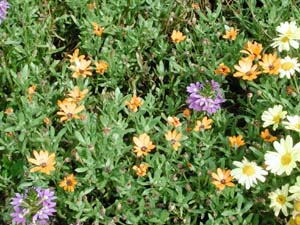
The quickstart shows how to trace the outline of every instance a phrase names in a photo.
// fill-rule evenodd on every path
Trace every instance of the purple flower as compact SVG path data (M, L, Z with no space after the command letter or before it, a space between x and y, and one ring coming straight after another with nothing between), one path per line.
M187 101L189 104L189 108L193 109L197 111L204 111L208 113L208 114L212 114L217 112L217 110L221 108L221 102L222 104L225 100L222 96L222 94L218 83L213 80L209 81L204 82L206 83L195 82L197 83L192 83L187 87L187 91L190 95Z
M9 5L7 1L5 0L0 0L0 25L1 23L4 19L6 19L7 10L9 7Z
M56 211L55 206L56 206L54 192L49 189L42 189L38 187L34 188L25 191L25 193L23 194L16 193L15 197L12 198L11 205L13 206L14 212L10 214L14 220L11 220L17 224L25 225L27 221L30 225L37 224L41 225L42 224L48 224L49 216L53 216Z

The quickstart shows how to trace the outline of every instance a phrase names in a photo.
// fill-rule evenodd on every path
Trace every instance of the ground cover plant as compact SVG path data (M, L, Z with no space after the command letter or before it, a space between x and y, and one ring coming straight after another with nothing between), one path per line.
M300 1L289 1L256 0L242 1L136 0L95 1L87 0L0 0L0 128L0 224L170 224L245 225L300 224L300 110L299 84Z

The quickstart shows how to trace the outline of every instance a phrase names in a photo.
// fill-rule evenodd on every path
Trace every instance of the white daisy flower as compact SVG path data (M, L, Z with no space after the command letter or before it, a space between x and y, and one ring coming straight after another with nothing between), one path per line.
M267 127L268 126L273 125L273 130L275 130L277 129L279 124L282 119L284 119L287 113L286 111L283 111L283 107L280 105L276 105L272 108L268 108L268 110L263 112L261 119L262 119L264 123L263 122L263 127Z
M292 199L300 199L300 177L299 175L296 179L296 181L295 185L290 187L289 192L293 194L290 196L294 198Z
M286 216L288 216L288 208L293 208L293 207L292 203L289 202L293 200L294 199L290 196L288 196L289 186L289 184L287 184L283 186L282 185L281 189L277 189L269 194L269 197L271 201L270 207L274 210L275 214L275 216L278 216L280 211Z
M231 171L231 175L236 179L237 179L239 184L245 185L246 189L248 189L253 186L257 183L257 179L263 182L265 181L265 177L264 176L268 174L268 172L264 170L254 162L250 162L245 158L241 161L243 162L234 161L233 164L238 167L236 168Z
M287 77L289 80L291 77L291 75L294 75L296 71L299 72L300 72L300 67L299 69L300 64L298 63L298 59L296 58L291 58L288 56L287 56L283 59L281 59L281 64L279 70L279 76L280 78Z
M274 42L271 45L273 48L278 47L279 52L283 51L284 50L289 51L290 49L290 47L297 49L299 48L299 43L295 40L299 40L300 38L300 30L296 25L295 21L291 21L293 22L285 22L280 24L276 29L277 32L280 33L278 37L274 39L273 38Z
M300 142L293 146L293 142L292 137L288 135L285 140L284 138L280 139L280 144L277 140L273 144L276 151L277 152L267 151L267 152L264 157L265 159L265 163L267 166L266 170L269 170L273 173L279 175L283 175L281 174L286 173L288 175L290 175L292 171L296 166L296 161L299 161L300 157Z
M300 132L300 116L296 115L294 116L287 116L287 120L289 121L283 121L283 123L282 123L285 127L285 128L289 130L293 130L299 132Z

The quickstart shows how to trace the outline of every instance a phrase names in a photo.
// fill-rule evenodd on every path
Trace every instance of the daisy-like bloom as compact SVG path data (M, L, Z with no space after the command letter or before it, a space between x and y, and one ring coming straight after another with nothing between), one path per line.
M13 109L9 107L9 108L6 109L4 113L7 115L11 115L9 114L13 113Z
M31 169L30 168L30 172L34 172L39 171L48 175L50 175L50 172L55 170L55 166L54 168L55 162L55 154L53 153L49 155L49 152L45 150L41 150L38 152L34 150L33 153L35 158L28 158L28 161L36 166Z
M69 70L70 68L74 73L72 75L73 78L77 78L81 76L84 78L87 76L92 76L92 72L91 71L92 69L90 65L91 64L91 60L79 59L75 59L75 65L73 65L69 66Z
M230 143L230 147L232 147L236 149L241 146L245 145L245 141L243 140L243 136L241 135L237 135L239 136L232 136L228 137Z
M176 44L181 42L185 40L186 38L187 37L183 35L182 32L174 30L173 31L171 37L172 42Z
M54 192L49 189L44 189L37 187L35 188L27 189L24 194L17 193L10 203L13 207L14 211L10 214L13 219L12 220L13 223L25 225L26 224L49 224L49 217L54 215L56 211L55 206L56 208L56 202L53 201L56 199Z
M263 122L263 127L267 127L271 125L273 125L273 130L275 130L277 129L280 122L282 120L286 117L287 112L285 111L283 111L283 106L281 105L276 105L272 108L268 108L268 110L263 112L261 119L262 119L264 123Z
M293 200L291 196L288 196L289 188L289 184L287 184L283 186L282 185L281 189L277 189L273 192L269 193L269 197L271 201L270 207L274 210L275 214L275 216L278 216L281 210L285 216L288 216L288 208L293 208L293 204L289 202Z
M90 3L88 5L89 10L94 10L96 7L96 3L94 2Z
M190 109L186 108L185 110L184 108L183 115L186 119L187 118L190 117L191 113Z
M80 60L79 61L84 59L85 57L85 55L80 55L79 57L79 49L75 49L75 50L72 55L68 55L68 57L71 59L69 61L72 63L76 61L76 60Z
M72 120L70 119L80 119L80 116L78 115L76 115L86 108L82 105L79 106L75 103L71 101L68 100L70 99L65 99L62 101L58 100L57 105L58 105L60 109L61 110L57 112L57 115L61 116L60 118L60 122Z
M218 67L215 71L214 69L214 72L216 75L221 75L226 76L231 72L230 68L223 63L221 63L220 65L219 63L219 69Z
M264 54L262 58L262 61L259 62L259 65L262 67L263 71L261 72L274 75L278 75L281 64L281 59L276 56L278 55L274 54Z
M130 100L131 101L126 101L125 104L129 109L130 110L133 112L137 112L138 111L138 107L142 105L143 103L142 98L138 97L134 95Z
M46 126L47 124L47 126L51 124L51 120L47 117L45 117L43 121L45 124Z
M177 151L179 146L181 146L180 142L181 136L182 138L182 133L177 133L177 131L176 130L170 131L172 130L168 131L165 135L165 139L170 142L174 150Z
M289 79L291 78L291 75L294 75L296 71L297 72L300 72L300 67L299 69L300 64L298 63L298 59L296 58L291 58L288 56L287 56L283 59L281 59L281 65L279 71L279 77L281 78L285 77Z
M172 126L176 127L180 127L182 125L178 117L174 116L175 117L168 116L167 119L168 124L170 124Z
M9 7L9 5L7 1L5 0L1 0L0 3L0 25L5 18L6 20L7 10Z
M294 130L295 131L300 132L300 116L296 115L294 116L287 116L287 120L289 121L283 121L283 125L284 125L286 129L290 130Z
M93 26L93 30L94 34L98 35L97 36L101 37L104 30L105 29L98 24L94 22L92 24Z
M135 145L133 150L137 155L137 157L145 156L152 151L155 147L150 139L150 137L145 133L142 134L138 136L140 137L133 137L133 141Z
M59 182L59 187L61 187L66 191L70 192L74 192L74 187L76 186L77 182L77 181L74 176L73 173L69 175L63 178L65 179Z
M257 70L258 68L258 66L252 63L254 62L249 59L242 59L240 60L239 61L239 65L235 65L234 68L238 71L233 74L234 77L240 77L244 80L252 81L253 80L257 78L257 77L261 72Z
M272 136L269 131L269 129L265 129L263 132L262 130L260 135L262 139L266 142L273 142L277 140L277 137L276 136Z
M294 199L300 199L300 176L297 176L295 185L291 186L289 190L290 193L292 193L291 197ZM300 211L299 206L298 208L299 210L297 211Z
M299 43L295 40L299 40L300 38L300 30L296 25L295 21L291 21L293 22L285 22L280 24L276 29L277 32L280 33L278 37L274 39L273 38L274 42L270 45L274 48L278 47L279 52L283 51L284 50L289 51L290 49L290 47L297 49L299 48Z
M136 171L136 175L139 176L145 176L149 167L149 164L145 163L141 164L137 166L135 164L135 167L134 165L132 169Z
M241 161L243 162L234 161L233 164L234 165L238 167L236 168L231 171L231 175L236 179L237 179L239 184L245 185L246 189L248 189L253 186L257 183L257 180L261 180L259 181L263 182L265 181L265 176L269 173L262 168L263 167L257 166L256 162L250 162L245 158Z
M207 129L211 129L212 126L211 125L213 121L214 120L210 119L206 116L201 120L197 120L196 122L196 126L194 127L194 131L202 131Z
M202 83L198 82L190 84L187 88L187 92L190 94L187 103L189 103L189 108L198 111L203 111L209 113L207 114L212 114L217 112L221 107L221 103L225 102L225 100L222 96L222 93L218 83L213 80L209 81L207 80L206 82Z
M261 55L260 55L263 48L262 44L260 44L254 41L253 43L249 41L248 40L243 50L239 51L242 53L244 53L248 55L253 60L262 58L261 57Z
M221 36L225 39L235 40L239 30L232 27L231 27L227 30L226 31L225 35Z
M195 11L196 10L200 9L200 7L199 3L192 3L192 7Z
M285 140L284 138L280 139L280 142L276 141L273 143L274 149L275 147L276 152L268 151L267 152L264 157L265 159L265 163L268 167L266 169L277 175L281 175L286 172L286 175L290 175L292 171L296 166L296 161L300 161L300 143L297 143L294 147L292 137L288 135Z
M82 91L81 92L78 86L75 86L74 89L69 92L68 95L71 98L67 100L70 100L72 102L79 103L85 96L88 92L88 89L85 89Z
M233 176L231 176L231 171L229 170L223 170L219 168L217 168L217 173L212 173L211 175L213 180L212 183L213 184L220 190L223 191L226 186L231 187L235 186L235 184L231 182L233 178Z
M107 71L108 67L108 63L102 60L99 60L101 61L95 63L96 67L96 71L97 73L102 75Z
M33 85L29 87L27 91L29 95L28 98L29 102L32 102L32 97L35 92L36 88L36 85Z

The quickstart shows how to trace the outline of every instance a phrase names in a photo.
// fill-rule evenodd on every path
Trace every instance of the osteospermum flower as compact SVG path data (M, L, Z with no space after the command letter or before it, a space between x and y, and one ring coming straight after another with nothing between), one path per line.
M168 131L165 135L165 139L170 142L174 150L177 151L180 146L181 146L180 142L181 136L182 138L182 133L177 133L177 131L175 130L171 131Z
M133 137L133 141L135 145L133 150L137 155L137 157L145 156L152 151L155 147L150 139L150 138L145 132L138 137Z
M289 121L284 121L282 122L285 127L285 129L292 130L299 132L300 132L300 116L296 115L294 116L287 116L287 120Z
M130 100L131 101L126 101L125 104L131 111L136 112L138 111L138 107L142 105L143 103L142 99L141 98L134 95Z
M82 99L83 101L83 99L88 92L88 89L85 89L82 91L81 92L78 86L75 86L74 89L69 92L68 95L71 98L67 100L71 100L69 101L77 103L80 102Z
M44 189L37 187L35 188L27 189L24 194L16 193L15 197L13 198L10 204L12 205L14 210L11 214L13 223L25 225L26 224L49 224L49 217L54 215L56 211L55 207L56 207L54 192L49 189Z
M79 49L75 49L72 55L67 55L70 59L69 61L72 63L76 61L76 60L80 60L79 61L85 58L85 55L79 55Z
M237 179L239 184L245 185L246 189L248 189L253 186L257 183L257 179L263 182L265 181L265 176L269 173L262 168L263 167L257 166L256 162L250 162L245 158L241 161L243 162L235 161L232 164L238 167L236 168L231 171L231 175L236 179Z
M92 69L90 65L91 64L91 60L79 59L75 59L74 63L76 64L74 65L69 66L69 70L70 68L73 72L72 76L73 78L77 78L81 76L81 77L85 78L87 76L92 76L92 72L91 71Z
M239 65L235 65L234 68L238 71L233 74L234 77L240 77L244 80L252 81L252 80L256 79L261 72L257 70L258 68L258 66L254 64L253 65L253 61L249 59L242 59L240 60L239 61Z
M38 152L34 150L33 153L35 158L28 158L28 161L36 166L31 169L30 168L30 172L34 172L39 171L48 175L50 175L50 172L55 170L54 164L55 166L55 154L53 153L49 155L49 152L44 150L41 150Z
M231 72L230 68L223 63L219 64L219 67L215 70L214 71L215 74L220 75L226 76Z
M212 173L211 175L213 180L212 183L213 184L220 190L223 191L226 186L231 187L235 186L235 184L231 182L233 178L233 176L231 176L231 171L229 170L223 170L219 168L217 168L217 173Z
M225 35L221 36L225 39L235 40L239 30L232 27L228 28L230 29L226 29Z
M65 99L62 101L58 100L57 105L59 106L60 110L61 111L57 112L57 115L61 116L60 121L60 122L72 120L70 119L80 119L80 116L78 115L76 115L86 108L83 105L77 106L77 104L68 100L69 99Z
M275 216L278 216L281 210L285 216L288 216L288 208L292 208L294 206L289 202L293 200L291 196L288 196L289 188L289 184L287 184L283 186L282 185L281 189L277 189L273 192L269 193L269 197L271 201L270 207L274 210Z
M211 129L212 126L211 125L213 121L214 120L210 119L206 116L201 120L197 120L196 122L196 126L194 127L194 131L200 131L208 129Z
M100 25L95 22L92 23L93 27L93 30L94 34L95 34L100 37L101 37L104 30L104 28L100 26Z
M96 71L97 73L102 75L107 71L108 67L108 63L102 60L99 61L95 63L96 67Z
M271 151L267 151L267 152L264 157L265 159L265 163L268 167L266 169L277 175L281 175L286 172L286 175L290 175L292 171L296 166L296 161L300 161L300 143L297 143L294 147L292 137L288 135L285 140L284 138L280 139L280 142L276 141L273 143L274 149L275 147L276 152Z
M243 136L241 135L237 135L239 136L232 136L228 137L229 141L230 147L232 147L236 149L241 146L245 145L245 141L243 140Z
M247 54L250 58L251 60L260 59L261 57L261 55L260 55L263 48L262 44L258 43L254 41L253 43L249 41L248 40L243 50L239 51L242 53L243 53Z
M277 137L276 136L272 136L269 131L269 129L265 129L263 132L262 130L260 135L262 139L266 142L273 142L277 140Z
M136 171L136 175L139 176L145 176L149 167L149 164L145 163L141 164L137 166L135 164L135 167L134 165L132 169Z
M279 77L281 78L285 77L289 79L292 78L290 77L296 73L294 72L300 72L300 63L298 63L298 59L296 58L291 58L288 56L284 57L286 58L281 59L281 65L279 69Z
M221 89L219 88L219 84L213 80L209 81L208 80L204 83L197 82L191 84L187 87L187 91L190 95L187 101L189 104L189 108L193 109L197 111L204 111L208 113L208 114L212 114L217 112L217 110L221 108L221 103L225 102L225 100L222 96Z
M180 127L182 125L178 117L174 116L175 117L168 116L167 119L168 124L169 124L175 127Z
M266 73L273 75L278 75L281 64L281 59L276 56L278 55L274 54L264 54L259 64L262 68L264 70L261 72Z
M6 20L7 10L9 7L9 5L7 1L5 0L1 0L0 3L0 25L5 18Z
M286 117L287 112L285 111L283 111L283 106L281 105L276 105L272 108L268 108L268 110L263 112L261 119L262 119L264 123L263 122L263 127L267 127L271 125L273 125L273 130L275 130L277 129L280 122L282 120Z
M171 38L172 42L176 44L181 42L185 40L186 38L187 37L183 35L182 32L174 30L173 31L171 35Z
M76 186L77 182L77 181L74 176L75 175L71 174L67 176L66 175L63 180L59 182L59 187L61 187L66 191L70 192L74 192L74 187Z
M277 32L280 33L278 37L274 39L273 38L274 42L270 45L274 48L278 47L279 52L283 51L284 50L289 51L290 49L290 47L297 49L299 48L299 43L296 41L300 39L300 30L296 25L295 21L291 21L293 22L284 22L279 25L276 29Z

